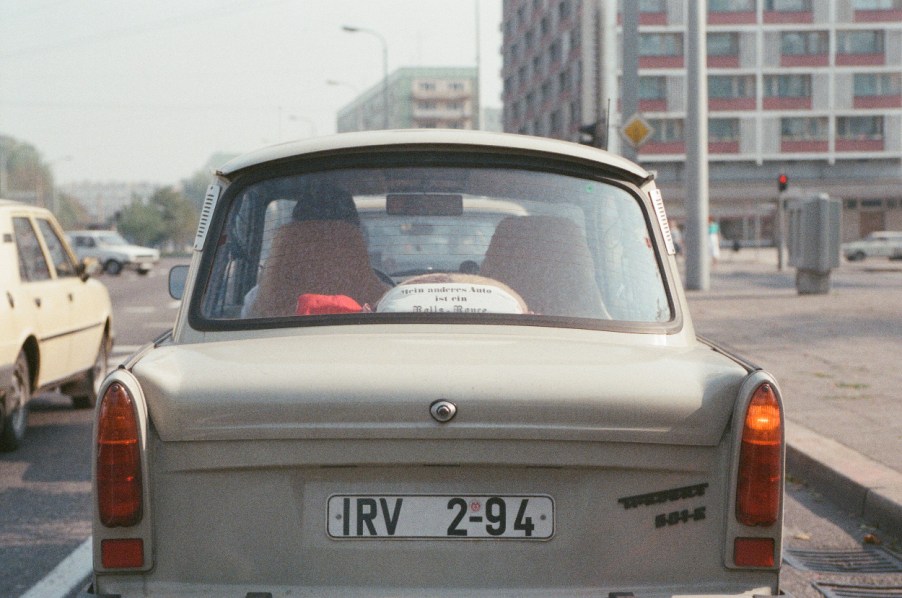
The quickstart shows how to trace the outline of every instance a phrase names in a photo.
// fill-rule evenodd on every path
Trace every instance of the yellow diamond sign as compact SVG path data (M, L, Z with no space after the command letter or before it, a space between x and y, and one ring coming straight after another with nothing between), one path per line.
M625 139L629 141L633 147L638 149L652 136L654 130L649 123L638 114L635 114L629 118L625 124L621 129L621 133Z

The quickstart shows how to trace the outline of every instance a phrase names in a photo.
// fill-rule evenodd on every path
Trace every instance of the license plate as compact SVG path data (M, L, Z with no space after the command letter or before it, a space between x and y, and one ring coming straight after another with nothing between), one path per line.
M552 537L554 530L554 504L551 496L541 495L334 495L329 497L327 507L327 530L330 537L340 539L376 538L381 539L430 538L455 539L503 539L544 540Z

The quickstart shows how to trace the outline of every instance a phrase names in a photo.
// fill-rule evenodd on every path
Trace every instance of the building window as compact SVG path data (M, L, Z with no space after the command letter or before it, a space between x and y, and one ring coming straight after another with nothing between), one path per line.
M781 53L784 55L796 56L805 55L827 55L829 42L827 32L811 31L813 32L785 32L781 34Z
M640 100L655 100L666 99L667 90L666 85L666 77L662 76L643 76L639 78L639 91L638 96Z
M855 55L866 54L882 54L884 50L884 37L882 31L839 31L837 34L837 54Z
M707 34L707 56L737 56L739 53L739 34L736 32L718 32Z
M765 11L772 12L810 12L812 9L811 4L811 0L766 0L765 5Z
M568 18L571 14L571 6L570 4L571 0L562 0L558 6L559 16L561 20Z
M766 75L764 78L764 97L787 98L806 98L811 96L811 76L806 74L794 74L792 75Z
M755 0L708 0L708 8L709 12L755 12Z
M740 126L738 118L729 118L725 119L717 118L711 118L708 124L708 135L709 141L724 142L729 142L738 141L739 137L739 132Z
M902 8L902 1L898 0L853 0L853 4L854 10L859 11L892 10L897 10Z
M683 39L682 34L676 33L642 33L639 37L639 56L656 57L662 56L666 57L683 56Z
M894 96L902 94L902 74L896 73L859 73L854 75L854 96L859 97L882 96Z
M884 137L884 121L882 116L876 115L874 116L857 116L837 117L836 124L836 133L837 139L850 140L882 140Z
M649 123L654 130L649 142L665 143L680 142L684 141L684 123L683 119L649 119Z
M419 85L420 90L425 91L435 91L436 87L434 83L428 82L421 82Z
M710 98L725 99L733 99L754 97L755 93L755 80L754 75L735 75L731 76L725 75L713 75L708 77L708 94Z
M666 0L639 0L639 9L640 13L661 13L666 12Z
M827 118L819 117L791 117L781 119L781 139L785 141L823 141L827 140L828 130L828 123Z

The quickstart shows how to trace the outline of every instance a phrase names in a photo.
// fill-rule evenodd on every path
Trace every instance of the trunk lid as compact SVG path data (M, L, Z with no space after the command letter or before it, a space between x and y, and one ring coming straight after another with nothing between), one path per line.
M496 328L497 333L474 335L461 326L450 332L445 328L353 331L314 329L290 336L160 347L147 355L133 368L144 390L154 425L163 441L355 438L432 438L439 427L443 438L558 439L704 445L715 446L724 434L745 369L702 345L672 346L657 344L654 335L628 335L566 330ZM430 416L430 405L437 400L451 401L458 410L451 422L442 425Z

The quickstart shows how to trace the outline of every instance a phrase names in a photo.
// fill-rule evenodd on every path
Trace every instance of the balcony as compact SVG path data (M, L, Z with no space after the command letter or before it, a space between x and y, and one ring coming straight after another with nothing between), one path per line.
M782 139L780 149L781 153L825 153L829 151L829 142L825 140L799 139Z
M818 67L829 66L829 54L781 54L780 65L786 67L797 67L801 66L808 67Z
M709 97L708 104L709 111L743 111L754 110L756 106L756 101L754 97L724 98L713 98Z

